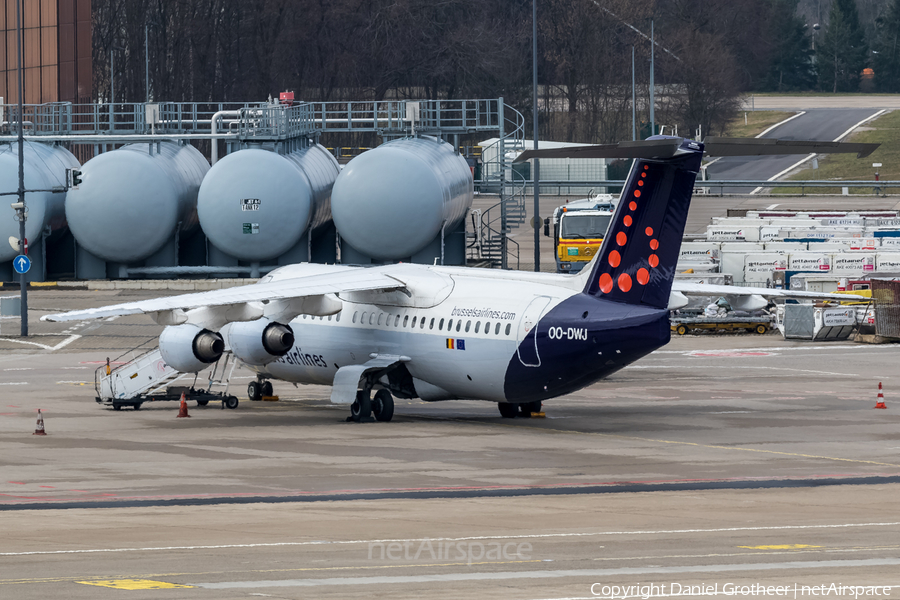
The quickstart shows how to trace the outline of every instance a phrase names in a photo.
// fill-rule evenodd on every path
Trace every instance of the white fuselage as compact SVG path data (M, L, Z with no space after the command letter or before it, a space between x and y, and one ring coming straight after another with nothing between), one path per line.
M249 366L259 374L291 382L331 385L339 367L366 363L375 355L398 355L410 358L405 366L416 382L416 388L423 399L470 398L497 401L504 401L504 379L510 360L516 357L519 343L544 314L565 299L580 292L581 278L551 274L516 274L487 270L402 264L376 268L407 283L412 294L342 294L343 308L339 313L327 317L303 315L290 322L296 342L287 355L264 366ZM348 268L295 265L271 273L272 280L309 275L312 268L318 273Z

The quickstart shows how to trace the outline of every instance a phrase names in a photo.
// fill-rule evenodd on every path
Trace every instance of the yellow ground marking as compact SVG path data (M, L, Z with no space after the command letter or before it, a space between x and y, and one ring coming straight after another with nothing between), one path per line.
M58 282L54 281L49 282L29 282L29 287L54 287L58 286Z
M540 563L544 560L535 559L533 560L505 561L459 562L452 563L400 564L362 566L318 567L284 568L280 569L253 569L232 571L178 572L143 574L144 577L188 577L209 576L239 573L282 573L330 571L399 569L406 568L440 567L496 565ZM126 582L146 582L160 584L169 587L189 588L194 586L170 584L164 582L140 579L102 580L83 576L77 579L73 577L35 578L0 580L0 585L36 583L52 583L72 581L83 584L92 585L101 585L105 587L120 587L108 585L109 583ZM155 588L118 588L122 589L157 589Z
M76 583L117 589L130 590L147 590L160 589L183 588L192 588L193 586L169 583L167 582L142 579L119 579L117 580L76 581Z
M798 544L783 544L781 545L770 545L748 546L737 546L740 548L760 550L787 550L811 548L821 548L821 546Z

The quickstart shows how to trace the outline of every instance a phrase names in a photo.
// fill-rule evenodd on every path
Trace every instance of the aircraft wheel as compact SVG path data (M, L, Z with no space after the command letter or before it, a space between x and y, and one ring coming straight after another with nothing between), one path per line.
M271 381L267 380L262 383L261 387L262 391L262 396L266 397L266 396L270 397L273 396L273 386Z
M370 422L374 420L372 417L372 400L370 397L371 390L361 390L357 392L356 399L351 405L351 415L350 420L361 422Z
M678 325L676 328L676 333L679 335L684 335L688 333L688 328L684 325Z
M200 406L205 406L208 404L209 400L197 400L197 405Z
M137 403L133 405L133 410L135 410L136 411L141 409L141 403Z
M251 381L248 385L247 391L249 399L252 401L257 401L261 400L262 396L262 388L261 384L257 381Z
M121 410L122 406L119 404L114 403L113 405L113 409L117 411Z
M526 418L530 418L532 413L541 412L542 405L542 401L534 401L527 403L523 403L519 405L521 410L521 416Z
M760 324L755 327L756 334L763 334L767 333L768 329L765 325L761 324Z
M498 408L502 417L505 418L515 418L519 412L519 405L512 403L498 403Z
M394 410L394 401L390 392L384 388L376 392L372 401L372 410L376 420L384 422L389 422L392 418Z
M239 399L234 396L226 396L223 400L223 405L230 409L236 409L239 404Z

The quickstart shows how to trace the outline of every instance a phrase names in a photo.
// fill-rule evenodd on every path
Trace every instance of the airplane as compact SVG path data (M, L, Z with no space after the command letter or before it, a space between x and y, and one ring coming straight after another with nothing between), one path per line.
M70 321L145 313L165 327L158 342L165 363L183 373L197 372L218 360L228 349L258 376L247 387L251 400L272 394L272 381L332 385L331 402L350 406L349 421L391 421L395 397L428 400L474 399L497 402L501 416L509 418L541 411L543 401L579 390L614 373L670 342L669 309L684 304L687 295L728 295L739 306L750 308L773 297L848 300L855 296L779 290L673 283L693 188L704 151L747 155L822 152L857 152L860 157L870 154L878 145L708 138L703 143L671 136L655 136L645 141L525 152L518 158L570 156L635 158L603 246L588 266L575 275L407 264L359 267L305 263L279 267L251 285L47 315L44 321Z

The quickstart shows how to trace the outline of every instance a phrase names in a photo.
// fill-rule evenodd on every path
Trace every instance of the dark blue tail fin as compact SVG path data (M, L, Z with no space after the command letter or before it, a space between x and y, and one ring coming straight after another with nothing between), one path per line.
M696 176L699 171L703 152L703 144L685 139L673 156L666 158L639 159L634 162L616 211L584 291L589 294L618 302L664 308L668 307L670 294ZM649 139L667 139L658 136Z

